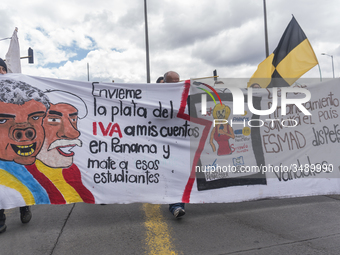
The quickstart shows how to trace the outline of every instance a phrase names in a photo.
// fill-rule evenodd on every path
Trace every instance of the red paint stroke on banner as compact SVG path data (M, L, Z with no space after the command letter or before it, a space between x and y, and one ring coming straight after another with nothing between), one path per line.
M40 184L46 191L49 197L51 205L52 204L66 204L66 201L61 193L52 182L50 179L49 179L42 173L38 170L35 164L31 164L33 165L27 165L25 166L26 168Z
M212 125L212 121L209 121L204 119L189 117L191 116L185 113L184 112L187 105L187 101L189 93L190 87L190 80L186 80L184 85L184 89L182 94L180 106L179 111L177 115L177 117L204 126L204 127L200 141L197 149L195 153L192 166L190 175L183 193L182 200L183 203L189 203L190 201L190 197L192 189L195 179L195 167L197 164L203 150L205 143L206 140L209 134L210 129Z
M222 103L221 99L219 95L215 89L209 85L204 83L201 83L210 89L215 93L219 100L221 105L222 105Z
M89 203L94 204L95 200L93 195L83 184L81 178L81 174L79 168L74 164L73 164L68 168L63 169L62 173L64 178L67 183L73 187L80 196L85 203Z

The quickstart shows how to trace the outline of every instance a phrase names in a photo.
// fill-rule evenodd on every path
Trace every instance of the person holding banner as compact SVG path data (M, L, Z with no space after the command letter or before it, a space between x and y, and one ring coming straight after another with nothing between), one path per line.
M176 83L180 81L179 74L177 72L171 71L169 71L164 74L163 84L164 83Z
M7 72L7 66L3 59L0 58L0 74L6 74Z
M180 202L179 203L169 204L169 211L176 217L174 218L178 218L184 215L185 215L185 204ZM164 83L176 83L180 81L180 78L178 73L173 71L169 71L164 74Z
M162 77L159 77L156 81L156 83L164 83L164 77L160 76Z

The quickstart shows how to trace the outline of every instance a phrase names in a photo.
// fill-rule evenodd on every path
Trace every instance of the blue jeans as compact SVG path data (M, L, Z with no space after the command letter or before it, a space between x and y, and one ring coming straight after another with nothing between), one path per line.
M173 204L169 204L169 210L173 215L174 210L178 207L181 207L183 210L185 206L185 203L175 203Z

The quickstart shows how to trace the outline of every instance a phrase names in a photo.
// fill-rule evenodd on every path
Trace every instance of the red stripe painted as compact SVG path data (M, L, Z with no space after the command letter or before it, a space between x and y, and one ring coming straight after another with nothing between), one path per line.
M177 118L178 116L179 115L183 116L179 118L181 118L185 119L189 121L190 121L190 116L186 114L184 114L185 109L187 104L187 99L189 94L190 86L190 80L186 80L185 82L184 89L182 93L180 106L178 114L177 114Z
M201 139L200 140L199 145L195 153L192 166L191 172L185 188L182 197L182 202L185 203L189 203L190 201L190 197L192 189L195 179L195 167L197 164L202 152L211 127L212 126L212 122L204 119L190 117L189 115L184 113L185 109L187 105L187 99L189 94L190 84L190 80L186 80L185 82L184 89L182 95L179 112L178 111L177 117L180 118L187 120L191 122L199 124L203 126L205 126L203 130Z
M74 188L83 200L85 202L94 204L95 200L93 195L83 184L81 180L81 174L79 168L74 164L72 164L69 168L65 168L62 173L64 178L66 182Z
M52 204L66 204L66 202L62 194L61 193L49 179L42 173L38 170L35 164L31 164L33 165L25 165L26 168L40 184L46 191L49 197L51 205Z

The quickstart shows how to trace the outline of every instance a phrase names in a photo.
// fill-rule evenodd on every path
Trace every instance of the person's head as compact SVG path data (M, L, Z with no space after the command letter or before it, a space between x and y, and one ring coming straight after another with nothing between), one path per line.
M249 87L254 88L261 88L261 87L258 83L254 83Z
M180 78L179 74L177 72L171 71L169 71L165 73L164 76L164 83L175 83L179 82Z
M26 165L34 163L36 156L40 150L44 140L44 130L42 126L42 121L49 106L49 101L47 96L40 90L26 83L12 80L0 80L0 87L0 160L13 161L20 164Z
M55 168L65 168L71 166L73 163L74 152L72 151L73 147L77 146L81 147L83 142L79 139L80 133L77 126L78 122L79 110L83 116L84 109L84 102L78 97L70 93L59 91L54 92L46 93L50 98L51 102L50 107L43 122L43 126L45 130L45 141L41 150L37 157L40 160L47 166ZM60 102L61 98L65 98L68 97L67 101L71 101L73 105L64 102Z
M164 83L164 77L159 77L156 82L157 83Z
M0 58L0 74L6 74L7 72L7 66L4 60Z

